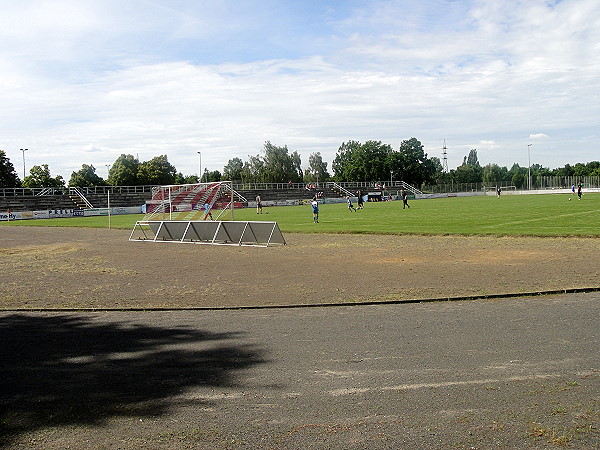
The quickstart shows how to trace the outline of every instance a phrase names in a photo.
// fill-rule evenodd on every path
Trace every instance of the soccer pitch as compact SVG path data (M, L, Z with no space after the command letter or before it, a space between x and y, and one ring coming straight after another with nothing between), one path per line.
M313 224L311 206L264 208L269 214L258 215L251 209L236 211L236 220L276 220L283 232L322 233L408 234L441 235L488 235L559 236L600 236L600 194L587 194L580 200L564 194L530 195L481 196L415 200L409 201L410 209L403 209L401 201L365 203L365 209L350 213L346 204L320 204L319 223Z
M462 235L523 236L600 236L600 194L592 193L583 196L582 200L566 194L522 195L484 196L413 200L409 202L411 208L403 209L400 201L373 203L365 203L365 209L350 213L345 203L320 203L319 223L314 223L310 205L278 207L264 207L262 215L257 215L254 208L235 210L235 220L255 221L277 221L282 232L319 233L375 234ZM9 225L43 226L108 227L108 217L98 217L12 221ZM143 219L143 215L111 216L111 228L132 229L136 221Z

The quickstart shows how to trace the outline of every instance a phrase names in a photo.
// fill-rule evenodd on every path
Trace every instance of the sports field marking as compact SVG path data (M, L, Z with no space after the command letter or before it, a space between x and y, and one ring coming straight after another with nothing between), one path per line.
M504 226L519 225L525 223L530 223L548 220L548 216L540 216L536 217L521 219L517 221L505 222L496 223L482 226L482 228L495 228L499 226ZM600 209L592 210L558 214L553 216L554 219L559 218L575 217L590 214L596 213L600 213ZM593 227L582 227L587 228L593 229Z
M441 388L459 386L468 386L505 383L510 382L516 382L531 381L545 379L560 378L566 375L563 373L549 373L547 374L535 374L523 376L516 376L504 378L492 378L475 380L457 381L452 381L433 383L421 383L407 384L392 386L385 386L377 388L350 388L336 389L328 392L329 395L336 397L347 395L363 394L375 391L398 391L437 388ZM596 374L593 372L580 372L575 375L581 377L590 376Z

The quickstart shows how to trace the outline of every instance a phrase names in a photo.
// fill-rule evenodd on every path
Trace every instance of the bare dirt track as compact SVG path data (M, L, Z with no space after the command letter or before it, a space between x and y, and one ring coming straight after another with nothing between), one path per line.
M332 308L222 309L228 307L289 305L442 298L597 287L600 273L600 239L555 239L287 234L288 246L260 248L128 242L129 231L88 229L0 227L0 404L0 449L116 448L273 449L376 449L599 448L600 389L598 317L600 292L487 300L344 306ZM210 310L130 311L126 308L215 308ZM99 311L65 311L60 308L95 308ZM101 308L122 308L126 311L105 311Z
M600 287L600 240L585 238L544 238L423 236L333 235L286 234L288 245L266 248L142 242L128 242L129 230L117 230L38 227L1 227L0 232L0 309L85 308L206 308L272 306L443 298L504 294L517 294L569 289Z

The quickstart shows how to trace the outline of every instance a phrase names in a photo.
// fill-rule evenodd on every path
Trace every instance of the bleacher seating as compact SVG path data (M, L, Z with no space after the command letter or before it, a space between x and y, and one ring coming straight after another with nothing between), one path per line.
M67 194L61 195L42 195L38 196L24 195L0 197L0 211L24 211L79 208ZM316 194L322 192L324 198L338 198L344 195L331 188L324 186L301 188L266 189L261 190L255 189L250 190L236 189L236 191L250 202L254 201L259 194L263 202L293 200L304 200L312 198ZM141 206L152 199L152 192L129 193L123 192L111 192L110 197L111 207ZM106 208L108 204L107 194L86 194L86 197L95 208ZM198 201L203 199L195 199Z

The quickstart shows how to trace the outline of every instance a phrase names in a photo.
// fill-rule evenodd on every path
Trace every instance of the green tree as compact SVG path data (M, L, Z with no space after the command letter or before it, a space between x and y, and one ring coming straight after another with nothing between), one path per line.
M559 176L574 176L575 174L573 168L570 164L565 164L565 166L564 167L555 169L554 174L554 175Z
M326 181L331 177L327 170L327 162L324 162L320 153L318 152L309 154L309 164L307 169L304 174L304 181L311 182L322 182Z
M8 188L19 187L21 183L18 177L13 165L8 157L7 158L4 150L0 150L0 188Z
M241 172L241 177L243 182L264 182L264 161L258 156L249 156L249 159L244 164L243 168Z
M384 144L379 141L374 141L370 140L362 144L356 141L350 141L342 143L339 148L332 164L335 179L339 181L356 181L360 182L379 181L389 179L392 166L394 162L390 157L394 152L392 148L388 144Z
M295 151L289 155L287 146L280 147L274 145L269 141L264 143L263 155L264 164L263 168L264 172L264 182L281 183L290 181L297 182L302 180L301 158L299 154Z
M402 141L398 152L399 156L395 158L395 164L389 168L394 174L394 179L400 179L412 185L420 186L424 183L430 182L435 179L436 172L441 171L441 164L437 158L437 165L435 160L428 157L421 142L414 137L407 140Z
M96 170L93 165L89 165L83 164L81 169L77 172L73 171L69 182L69 186L79 187L94 186L102 186L106 184L104 180L96 174Z
M30 175L26 176L22 183L25 188L39 188L52 187L56 188L60 187L64 187L65 183L63 178L59 175L53 178L50 176L50 172L47 164L42 164L41 166L35 165L30 169Z
M116 186L132 186L142 184L138 182L139 160L132 155L128 154L121 154L110 167L108 179L108 184Z
M210 171L207 169L205 169L202 178L202 182L216 182L221 181L221 174L219 170Z
M507 180L508 170L506 167L501 167L495 163L491 163L483 167L482 178L483 183L494 183Z
M178 172L175 176L174 184L194 184L199 182L198 177L197 175L191 175L185 176L180 172Z
M480 165L478 160L477 151L476 149L471 149L468 156L466 160L466 164L470 165L477 166L479 167Z
M578 177L589 176L590 172L588 169L587 165L582 163L578 163L573 166L573 175Z
M228 161L227 165L223 168L223 179L226 180L235 181L242 180L242 172L244 165L243 161L239 157L234 157Z
M469 155L464 157L462 165L456 168L457 169L453 172L454 180L458 183L477 183L482 181L483 175L483 170L479 163L476 148L469 151Z
M431 181L432 184L445 184L451 182L451 174L444 172L443 166L440 158L436 157L431 157L430 160L433 165L434 169L433 178Z
M161 155L153 158L140 164L137 175L138 184L151 185L170 185L175 183L175 179L176 171L175 167L170 164L166 155Z
M521 189L524 185L525 184L526 176L521 172L518 172L514 173L511 180L513 184L517 189Z
M598 161L592 161L587 164L588 169L589 173L589 176L600 176L600 162Z
M334 173L334 178L338 181L361 181L362 175L359 169L364 159L361 154L361 143L356 141L348 141L341 144L332 163L332 169Z

